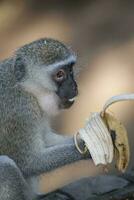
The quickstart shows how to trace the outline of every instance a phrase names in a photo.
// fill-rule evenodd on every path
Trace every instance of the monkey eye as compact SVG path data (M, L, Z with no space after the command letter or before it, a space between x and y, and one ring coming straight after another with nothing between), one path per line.
M66 74L64 70L62 69L60 69L55 75L54 79L58 82L59 82L63 81L66 77Z

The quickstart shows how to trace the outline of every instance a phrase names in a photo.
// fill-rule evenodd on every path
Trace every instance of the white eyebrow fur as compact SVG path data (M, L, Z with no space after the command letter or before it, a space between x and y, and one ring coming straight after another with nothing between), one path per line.
M74 55L73 55L68 58L62 61L56 62L53 64L47 65L45 69L49 72L53 71L54 69L59 68L65 65L68 65L70 62L70 65L73 61L75 64L76 60L76 56Z

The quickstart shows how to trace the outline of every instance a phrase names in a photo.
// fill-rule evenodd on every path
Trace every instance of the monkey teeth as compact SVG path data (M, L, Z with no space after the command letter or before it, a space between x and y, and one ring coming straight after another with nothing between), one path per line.
M75 97L70 99L67 101L71 102L75 101Z

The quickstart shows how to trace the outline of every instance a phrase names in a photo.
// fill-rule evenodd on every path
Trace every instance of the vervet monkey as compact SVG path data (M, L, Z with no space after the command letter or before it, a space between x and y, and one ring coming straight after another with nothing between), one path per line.
M79 153L76 148L72 137L62 136L55 133L51 127L51 118L57 115L61 110L69 108L72 106L78 93L76 81L74 80L73 67L76 61L76 57L73 51L57 40L49 39L40 39L24 46L17 50L12 57L1 62L0 65L0 156L0 200L31 200L36 196L35 192L32 188L33 183L42 173L50 171L62 166L90 157L89 153L85 155ZM83 145L82 141L80 139L80 145Z

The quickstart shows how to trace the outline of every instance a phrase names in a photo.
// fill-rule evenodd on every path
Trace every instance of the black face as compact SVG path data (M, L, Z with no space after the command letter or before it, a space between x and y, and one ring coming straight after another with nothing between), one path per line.
M61 101L60 108L69 108L74 102L74 96L75 98L78 94L78 91L76 81L74 80L73 69L73 64L68 65L70 66L65 66L60 68L54 73L53 78L56 83L58 87L56 94L58 95Z

